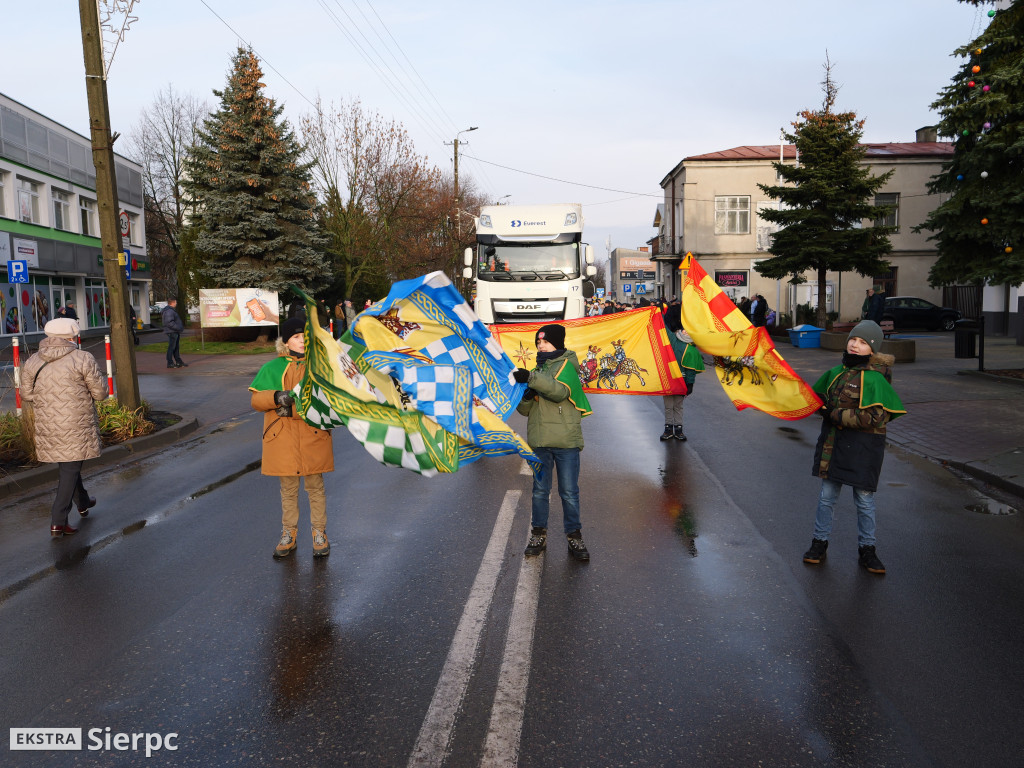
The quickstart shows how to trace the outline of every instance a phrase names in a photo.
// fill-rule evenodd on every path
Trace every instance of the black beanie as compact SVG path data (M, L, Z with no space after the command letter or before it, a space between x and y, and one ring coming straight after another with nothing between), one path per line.
M297 317L288 318L280 327L280 337L282 341L286 343L294 335L304 332L306 322L304 317Z
M549 342L557 349L564 349L565 337L565 327L554 324L548 324L541 327L537 332L535 339L535 347L542 338Z

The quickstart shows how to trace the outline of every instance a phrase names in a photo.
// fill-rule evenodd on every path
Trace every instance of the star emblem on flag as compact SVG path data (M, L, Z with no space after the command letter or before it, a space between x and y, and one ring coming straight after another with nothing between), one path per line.
M527 367L530 363L533 353L531 349L525 346L523 342L520 341L519 348L512 353L511 357L520 363L520 367Z

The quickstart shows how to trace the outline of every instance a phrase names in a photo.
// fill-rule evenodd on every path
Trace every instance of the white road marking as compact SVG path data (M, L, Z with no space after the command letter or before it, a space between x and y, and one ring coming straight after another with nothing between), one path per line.
M516 768L518 760L532 652L544 558L544 554L534 557L523 557L519 574L499 677L481 764L482 768Z
M447 756L457 714L468 686L481 636L502 564L515 512L522 492L518 490L510 490L506 493L491 536L454 637L438 683L408 763L409 768L430 766L439 768Z
M528 462L524 460L521 467L519 474L523 475L532 476L533 472Z

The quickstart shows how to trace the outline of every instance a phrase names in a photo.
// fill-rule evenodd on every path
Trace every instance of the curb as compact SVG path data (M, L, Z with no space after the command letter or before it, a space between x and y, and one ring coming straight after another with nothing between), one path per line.
M153 433L128 440L123 443L104 448L100 456L86 461L83 466L83 470L117 464L133 456L172 444L197 430L199 426L198 420L193 418L188 420L183 420L174 425ZM0 478L0 499L8 498L30 489L56 482L58 478L58 468L56 464L47 464Z
M995 487L1019 497L1024 498L1024 487L1021 483L986 470L976 466L974 462L964 462L947 460L944 463Z

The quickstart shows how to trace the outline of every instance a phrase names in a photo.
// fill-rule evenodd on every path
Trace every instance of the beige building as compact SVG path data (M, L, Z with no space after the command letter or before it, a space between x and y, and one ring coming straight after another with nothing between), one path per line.
M655 281L657 274L656 265L651 259L651 254L646 248L636 249L617 248L611 251L608 280L609 298L628 303L638 302L642 298L652 302L658 298Z
M659 291L668 296L679 295L680 271L668 267L679 262L686 253L691 251L711 277L735 300L758 293L764 296L770 307L791 314L795 304L817 305L817 274L806 272L807 282L797 286L760 276L753 267L768 254L776 226L758 216L759 211L780 205L759 189L757 184L774 185L780 183L772 162L797 163L794 145L745 146L685 158L660 181L666 198L654 222L659 230L657 253L652 257L661 264ZM893 170L894 174L876 196L875 203L896 206L886 222L899 228L892 236L891 272L866 278L854 272L827 273L827 311L838 312L840 322L859 319L866 289L874 282L883 284L887 295L911 295L942 304L942 289L928 287L928 272L937 255L927 231L919 234L912 231L940 201L940 196L928 194L927 183L953 153L953 144L935 141L935 129L921 129L914 143L866 144L866 163L874 176Z

